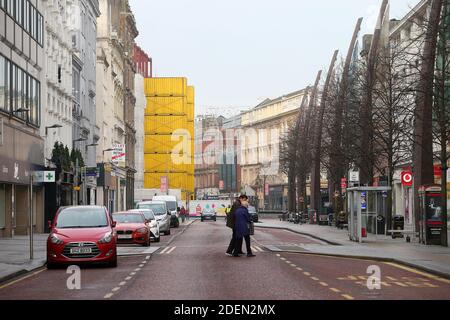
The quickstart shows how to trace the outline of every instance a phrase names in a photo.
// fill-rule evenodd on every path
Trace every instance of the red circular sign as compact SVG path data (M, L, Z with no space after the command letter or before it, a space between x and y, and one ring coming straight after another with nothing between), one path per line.
M402 183L405 186L412 186L413 182L413 176L411 172L402 172L402 177L401 175Z

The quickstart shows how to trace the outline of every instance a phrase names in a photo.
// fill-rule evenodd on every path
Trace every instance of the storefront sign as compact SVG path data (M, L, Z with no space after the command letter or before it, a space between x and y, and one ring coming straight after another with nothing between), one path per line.
M356 183L360 181L359 171L350 171L349 174L350 182L356 182Z
M403 185L405 187L412 187L413 185L413 176L412 172L408 171L403 171L401 175L402 186Z
M112 163L117 166L122 168L125 167L126 163L124 162L126 161L125 144L115 144L114 146L113 144L112 159Z

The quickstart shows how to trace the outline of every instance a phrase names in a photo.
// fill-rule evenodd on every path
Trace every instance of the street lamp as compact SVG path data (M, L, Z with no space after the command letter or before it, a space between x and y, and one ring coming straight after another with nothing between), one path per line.
M49 135L48 134L48 129L53 129L62 128L62 125L55 124L55 125L45 127L45 136Z

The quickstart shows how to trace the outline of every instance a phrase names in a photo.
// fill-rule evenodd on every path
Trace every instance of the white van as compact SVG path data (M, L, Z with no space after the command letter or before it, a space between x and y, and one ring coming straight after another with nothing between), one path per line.
M144 201L137 204L136 209L151 209L154 213L155 217L159 224L160 232L162 232L166 235L170 235L171 216L170 212L166 206L166 201Z
M176 196L172 195L157 195L153 196L152 201L162 201L166 202L167 209L170 211L171 215L171 227L173 227L178 228L179 226L179 218L178 220L179 214L177 208L178 208L178 204Z

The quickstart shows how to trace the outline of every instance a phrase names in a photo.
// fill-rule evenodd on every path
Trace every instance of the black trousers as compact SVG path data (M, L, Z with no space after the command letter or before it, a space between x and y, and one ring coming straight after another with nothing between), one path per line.
M246 248L247 254L252 254L251 246L250 241L250 235L248 235L237 239L236 237L235 242L235 248L233 254L235 254L241 252L243 243L244 238L246 243Z
M233 229L232 237L231 239L227 250L226 253L231 254L233 254L236 247L235 231ZM242 242L241 245L238 250L237 252L240 253L242 252Z

